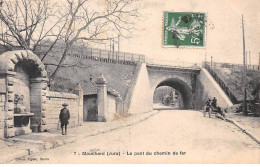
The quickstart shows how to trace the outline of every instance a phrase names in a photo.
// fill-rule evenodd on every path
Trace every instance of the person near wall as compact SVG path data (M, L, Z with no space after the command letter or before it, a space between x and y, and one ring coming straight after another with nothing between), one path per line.
M209 117L211 117L211 108L210 110L211 104L211 99L208 99L208 101L206 101L206 103L204 111L204 118L206 116L206 112L210 113L209 114Z
M215 96L212 100L211 106L215 109L217 108L217 100Z
M69 110L67 108L68 104L64 103L63 105L62 103L63 109L62 108L60 112L59 119L61 124L62 134L63 135L67 135L67 125L69 124L70 114ZM63 127L65 126L65 134L64 133Z

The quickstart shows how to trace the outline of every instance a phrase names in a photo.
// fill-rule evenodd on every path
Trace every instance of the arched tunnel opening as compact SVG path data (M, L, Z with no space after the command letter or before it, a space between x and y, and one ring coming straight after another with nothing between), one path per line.
M153 103L154 108L160 108L160 106L168 106L172 108L178 109L180 108L181 98L179 95L179 92L177 91L173 88L169 86L160 86L155 89L153 96Z
M153 103L161 103L161 104L166 106L170 106L177 109L191 109L192 107L192 92L188 85L183 81L179 79L175 78L170 78L164 80L157 85L154 91L153 98Z

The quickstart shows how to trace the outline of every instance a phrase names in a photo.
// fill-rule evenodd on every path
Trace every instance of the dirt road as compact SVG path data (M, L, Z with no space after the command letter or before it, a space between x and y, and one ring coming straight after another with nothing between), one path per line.
M232 124L213 117L214 118L203 117L202 113L197 111L185 110L174 110L172 111L166 110L160 112L154 116L140 123L106 133L80 140L74 142L39 154L13 161L12 163L150 163L237 163L260 163L260 146L249 137Z

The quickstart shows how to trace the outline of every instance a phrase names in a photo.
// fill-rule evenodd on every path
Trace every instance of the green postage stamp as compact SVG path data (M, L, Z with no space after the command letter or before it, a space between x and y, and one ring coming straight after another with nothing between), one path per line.
M170 46L176 47L185 46L200 47L204 47L205 45L205 22L206 18L205 13L201 13L181 12L164 12L163 21L163 46L166 47L172 47Z

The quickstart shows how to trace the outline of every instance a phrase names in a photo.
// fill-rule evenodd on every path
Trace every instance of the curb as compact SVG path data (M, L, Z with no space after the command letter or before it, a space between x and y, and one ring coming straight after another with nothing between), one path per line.
M43 151L47 151L47 150L62 146L66 144L75 142L75 139L84 138L98 135L104 133L110 132L117 129L127 127L139 123L148 119L156 114L160 112L161 111L155 111L157 112L152 111L153 112L149 112L149 114L145 113L145 114L148 114L142 117L132 121L131 120L125 124L121 124L118 126L113 126L110 128L105 128L98 131L94 131L87 133L89 134L81 135L76 137L72 137L67 139L62 140L60 139L54 141L54 143L50 143L46 142L40 146L40 149L36 150L30 150L30 148L25 150L20 151L12 156L11 155L12 159L8 154L8 158L9 160L4 161L7 162L14 160L14 159L24 157L29 155L33 155L39 153Z
M254 135L249 132L242 126L237 122L230 119L226 118L227 121L234 124L235 125L241 130L249 136L256 142L260 145L260 140Z

